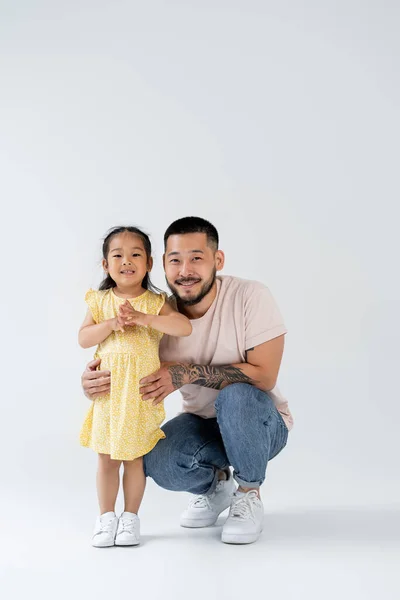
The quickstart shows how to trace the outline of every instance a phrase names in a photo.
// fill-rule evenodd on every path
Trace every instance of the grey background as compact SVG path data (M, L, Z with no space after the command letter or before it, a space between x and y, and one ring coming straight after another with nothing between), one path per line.
M110 2L75 0L68 2L0 2L0 132L3 271L1 296L3 368L1 406L0 582L8 598L21 598L28 590L44 597L106 597L118 593L177 598L253 594L286 598L397 598L400 506L398 425L400 413L397 374L399 355L398 199L399 195L399 5L395 2L318 1ZM227 547L219 543L220 528L194 532L180 529L177 522L188 496L162 491L150 482L142 510L143 547L134 551L95 552L88 544L97 510L94 483L96 455L78 446L78 432L88 405L80 390L79 376L93 353L77 346L77 331L85 312L83 297L87 288L99 284L100 238L110 226L121 223L133 223L151 232L155 250L154 282L165 288L161 265L163 232L172 220L193 213L209 219L218 227L227 259L224 273L265 281L277 299L289 330L279 384L294 412L295 426L285 452L272 462L263 494L267 514L262 541L249 548ZM168 419L179 410L179 393L166 400Z

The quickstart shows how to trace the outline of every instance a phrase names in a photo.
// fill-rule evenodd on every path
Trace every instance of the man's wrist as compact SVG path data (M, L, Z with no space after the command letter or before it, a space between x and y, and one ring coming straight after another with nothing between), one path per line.
M175 363L167 367L170 373L173 385L174 385L175 389L180 389L184 385L191 383L190 370L190 365L183 363Z

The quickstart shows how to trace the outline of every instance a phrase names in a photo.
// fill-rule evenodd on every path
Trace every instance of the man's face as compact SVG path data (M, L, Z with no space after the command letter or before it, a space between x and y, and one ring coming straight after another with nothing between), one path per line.
M189 306L197 304L209 293L215 281L216 272L223 268L224 256L222 252L208 245L206 233L191 233L187 234L173 235L168 238L164 258L164 267L167 282L171 290L183 305Z

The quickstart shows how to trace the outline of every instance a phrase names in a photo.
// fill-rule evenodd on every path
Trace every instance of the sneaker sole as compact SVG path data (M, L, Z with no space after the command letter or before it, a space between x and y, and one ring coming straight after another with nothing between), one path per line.
M256 542L259 538L262 532L261 531L256 534L241 534L243 535L236 534L222 533L221 540L223 543L230 544L235 544L239 545L250 544Z
M181 519L180 524L181 527L188 528L203 528L212 526L217 522L218 518L218 515L216 518L210 519Z
M126 547L139 546L140 544L140 542L130 543L117 543L116 541L115 546L122 547Z
M113 543L103 544L96 544L92 543L92 547L99 548L106 548L113 547L115 545L114 542Z

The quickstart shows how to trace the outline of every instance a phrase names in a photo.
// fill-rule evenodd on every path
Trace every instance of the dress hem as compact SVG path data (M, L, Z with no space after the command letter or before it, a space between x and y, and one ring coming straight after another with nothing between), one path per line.
M134 454L128 457L110 453L109 451L104 451L97 446L97 447L93 444L80 442L80 446L91 449L99 454L104 454L109 455L111 459L115 460L128 461L132 461L145 455L149 453L156 445L160 440L166 438L165 434L161 430L161 436L157 437L156 441L148 446L145 450L138 454Z

